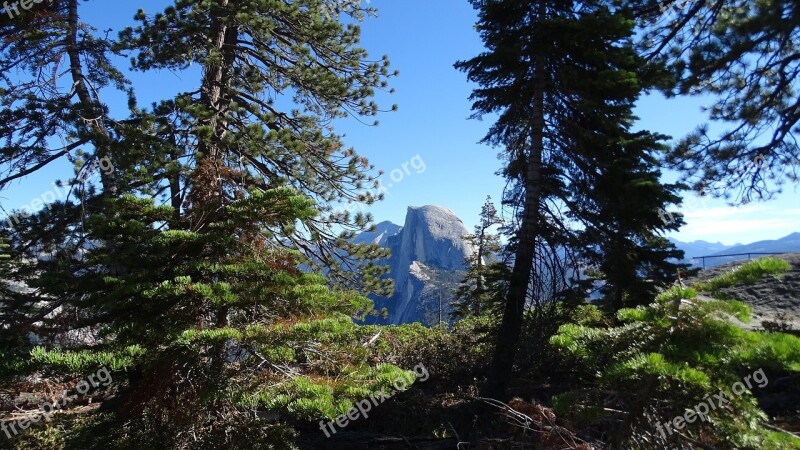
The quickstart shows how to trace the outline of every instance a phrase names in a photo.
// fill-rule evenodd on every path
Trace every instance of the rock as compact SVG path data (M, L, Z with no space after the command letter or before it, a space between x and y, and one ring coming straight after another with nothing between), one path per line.
M463 239L469 232L455 213L443 206L408 207L405 223L402 227L386 222L379 223L376 232L360 234L357 238L357 242L376 242L389 248L392 254L387 263L390 269L389 276L395 280L395 291L391 298L374 297L377 309L388 308L389 320L377 322L397 324L420 321L431 326L438 322L441 303L442 319L447 322L451 303L454 299L453 292L464 275L466 257L475 250Z

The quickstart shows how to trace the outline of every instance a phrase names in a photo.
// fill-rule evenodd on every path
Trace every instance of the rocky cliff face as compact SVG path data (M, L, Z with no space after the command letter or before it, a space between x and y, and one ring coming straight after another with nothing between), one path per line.
M384 322L395 324L419 321L429 325L439 323L440 303L442 320L447 321L454 290L464 275L464 260L473 250L462 238L469 233L463 223L453 212L446 208L431 205L419 207L409 207L403 227L393 228L387 221L378 225L376 232L360 235L358 239L363 242L377 242L390 248L392 255L388 262L390 269L389 276L395 280L395 292L391 298L374 297L377 309L387 308L390 317ZM388 234L394 229L395 234Z

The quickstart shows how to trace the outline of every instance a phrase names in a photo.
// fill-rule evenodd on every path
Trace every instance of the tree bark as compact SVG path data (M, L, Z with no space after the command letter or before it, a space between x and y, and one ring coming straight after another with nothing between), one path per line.
M476 282L476 294L474 301L474 313L476 317L481 315L481 302L483 297L484 287L483 279L484 275L483 258L485 242L485 234L486 227L481 223L481 233L479 237L479 242L477 256L477 260L478 276Z
M69 0L68 7L68 27L65 46L69 61L70 73L75 91L78 97L83 119L91 132L91 142L95 149L95 157L99 159L107 156L113 160L109 154L110 135L106 127L104 118L105 112L98 99L92 96L87 85L80 58L80 51L78 45L78 29L79 25L78 0ZM103 198L115 198L118 192L115 173L113 169L108 171L100 171L101 181L103 188Z
M239 32L237 26L227 24L229 0L217 0L217 8L211 8L211 16L210 37L212 44L209 51L220 53L221 59L219 63L206 66L201 89L200 104L212 112L207 124L211 131L211 136L198 136L197 165L191 177L191 186L189 198L190 212L195 222L194 226L196 230L202 230L206 223L213 221L212 215L223 205L224 190L222 180L226 175L221 170L225 164L219 160L223 155L220 146L227 132L227 124L224 118L230 99L230 94L227 90L236 56L235 46Z
M482 391L482 396L499 399L503 397L512 374L523 322L523 315L529 286L534 278L533 271L536 255L535 240L539 228L540 214L542 156L544 145L544 71L543 55L534 55L534 83L532 99L531 138L525 178L525 201L522 220L520 226L514 264L505 305L503 317L498 333L492 361L486 383ZM544 7L543 3L540 7L540 15Z

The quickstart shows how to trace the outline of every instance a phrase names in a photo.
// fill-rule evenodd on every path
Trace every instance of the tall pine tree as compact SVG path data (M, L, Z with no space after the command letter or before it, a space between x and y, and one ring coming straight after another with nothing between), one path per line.
M478 30L488 51L472 59L455 64L480 86L473 93L475 116L499 112L499 117L485 138L485 142L505 147L504 157L507 161L503 173L513 185L504 199L518 211L510 241L514 256L514 264L493 358L484 393L490 396L502 396L512 373L525 306L562 298L564 289L576 286L563 282L573 275L569 268L573 256L583 243L581 230L588 224L599 228L618 220L608 202L626 200L612 198L614 193L586 192L597 185L585 181L601 178L596 164L606 162L600 154L615 149L609 157L620 156L632 135L626 133L631 119L629 111L642 86L636 75L656 69L648 66L636 68L629 41L634 25L629 13L602 1L576 2L565 0L534 2L474 0L472 4L479 10ZM634 229L617 227L620 231L615 250L622 246L638 247L643 241L633 239ZM635 172L643 165L642 147L630 146L632 165L616 167ZM664 225L651 222L637 233L648 236ZM667 192L653 202L657 204L668 203L676 198ZM605 248L601 258L611 262L616 256ZM638 267L647 262L643 259L636 259ZM606 174L604 183L615 176Z
M130 116L114 119L96 96L72 109L67 97L37 98L38 88L6 77L9 109L0 128L10 147L2 149L13 170L2 182L8 183L61 157L75 157L77 148L86 144L86 161L109 157L112 167L97 186L90 183L75 188L79 201L64 200L11 226L12 252L22 264L23 279L43 301L29 301L20 314L43 337L28 370L43 368L79 375L104 364L129 381L112 410L111 428L97 437L93 446L179 446L200 440L208 448L263 446L262 438L277 446L289 446L288 427L258 418L267 409L284 420L332 418L348 411L353 404L402 377L409 383L414 376L374 357L362 344L366 332L351 321L371 309L371 302L350 288L382 292L389 287L371 261L387 255L377 246L351 244L350 237L369 222L369 215L350 215L335 205L377 200L368 190L377 181L367 160L346 147L329 123L347 116L373 116L380 111L372 98L391 75L386 57L372 61L359 45L359 22L367 12L354 2L339 9L347 18L332 17L325 1L277 2L179 1L153 17L139 11L140 26L123 31L118 40L96 38L78 17L78 0L61 2L40 23L57 31L38 34L21 19L4 26L6 37L17 30L46 47L83 50L72 63L70 75L81 78L81 69L98 78L97 85L128 86L108 58L113 52L130 55L136 71L181 70L199 64L202 74L196 86L144 109L129 89ZM5 67L26 69L33 78L38 72L31 48L5 45L2 61ZM26 101L45 110L71 110L72 128L52 129L44 119L60 124L68 120L42 113L17 128ZM77 142L55 150L46 146L50 134L67 136ZM298 268L328 268L327 278ZM237 441L233 430L251 436Z

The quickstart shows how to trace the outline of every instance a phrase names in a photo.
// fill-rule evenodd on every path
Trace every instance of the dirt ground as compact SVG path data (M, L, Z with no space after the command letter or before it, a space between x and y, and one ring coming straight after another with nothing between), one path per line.
M759 328L763 320L788 323L795 329L800 329L800 253L775 255L775 257L787 260L792 265L792 269L781 277L767 276L752 285L739 285L721 290L722 293L748 304L752 307L753 311L752 325ZM701 271L696 278L687 280L690 285L696 281L707 280L748 262L744 260L718 266L710 269Z

